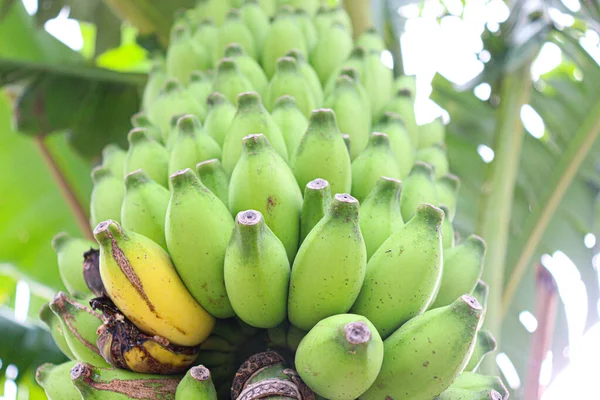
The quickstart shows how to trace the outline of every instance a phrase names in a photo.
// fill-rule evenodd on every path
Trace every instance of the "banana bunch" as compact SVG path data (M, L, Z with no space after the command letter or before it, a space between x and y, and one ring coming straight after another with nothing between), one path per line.
M353 41L350 20L344 9L321 0L200 0L195 8L180 12L172 29L170 45L163 57L156 59L149 74L140 112L132 117L127 151L111 144L104 149L101 163L92 170L93 191L90 206L90 223L95 241L59 234L52 240L66 292L61 292L39 312L57 345L70 360L58 366L42 365L36 377L50 399L254 399L270 397L284 399L505 399L509 395L499 379L476 374L480 361L497 346L491 334L483 329L488 287L480 280L486 248L484 239L472 234L461 240L453 229L460 179L451 174L444 144L444 126L439 119L418 127L414 115L415 81L409 77L395 77L381 62L383 40L371 29Z

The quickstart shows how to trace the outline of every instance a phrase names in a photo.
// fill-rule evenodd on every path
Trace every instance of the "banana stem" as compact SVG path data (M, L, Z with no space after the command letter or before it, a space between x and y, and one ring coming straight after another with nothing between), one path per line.
M354 39L358 38L365 30L373 26L373 19L371 5L371 0L344 0L343 4L351 19L353 27L353 35Z

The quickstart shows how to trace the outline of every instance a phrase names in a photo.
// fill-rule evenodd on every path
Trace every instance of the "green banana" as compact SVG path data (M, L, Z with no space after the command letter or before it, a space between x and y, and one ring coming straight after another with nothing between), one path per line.
M359 201L347 194L336 194L326 214L310 232L302 243L293 264L289 290L288 313L290 322L302 330L309 330L323 318L348 311L356 299L364 280L366 263L366 249L359 225Z
M386 338L407 321L425 311L434 299L442 276L442 256L441 239L439 230L444 218L441 210L430 204L423 204L417 208L416 215L385 241L373 255L367 264L364 284L351 312L367 317L377 328L382 337Z
M352 195L362 202L373 189L381 177L384 176L399 179L399 169L394 154L391 149L389 139L386 134L378 132L373 132L370 136L367 146L352 162Z
M268 84L268 80L264 72L256 60L247 54L242 47L237 43L230 43L225 47L224 54L225 57L234 59L236 61L241 74L248 79L254 89L262 96L264 96Z
M496 391L501 395L500 399L507 399L509 395L509 392L501 379L497 376L491 376L465 371L460 374L449 388L456 389L462 389L476 391L488 390L492 389Z
M207 112L207 107L206 105L208 96L212 93L213 85L212 77L207 72L199 71L193 71L190 76L189 83L186 90L189 95L196 103L202 111L201 115L206 116Z
M258 2L261 8L269 18L272 18L276 13L278 5L277 6L278 0L258 0ZM246 0L247 2L253 0Z
M91 170L91 175L93 186L90 203L90 223L93 228L100 222L107 219L112 219L119 220L121 207L125 189L124 188L123 180L116 177L111 173L110 169L100 166L98 166Z
M212 19L217 26L221 26L226 19L228 11L231 7L231 0L199 0L196 4L193 10L195 14L203 18L208 18Z
M503 398L500 393L493 389L473 390L453 388L451 386L450 388L441 393L439 396L435 397L435 400L502 400Z
M413 318L397 330L384 341L384 358L382 368L375 382L367 392L360 396L360 400L382 399L387 397L399 399L404 398L414 400L430 400L447 389L463 369L470 355L480 319L482 315L482 308L474 298L464 294L451 305L426 312Z
M143 170L139 169L128 174L125 179L125 188L126 188L121 211L121 221L122 225L125 229L132 230L147 237L166 249L165 233L164 226L165 217L170 195L169 190L152 180Z
M308 54L308 47L301 27L297 24L293 9L283 5L277 12L273 21L270 25L268 30L264 38L261 57L261 64L268 78L271 78L275 73L276 61L287 53L290 49L297 49L303 54Z
M200 366L196 366L187 371L185 376L177 386L175 398L177 400L186 400L190 399L205 400L217 400L217 395L216 390L212 381L211 374L208 368L201 365Z
M269 348L279 347L280 348L285 348L287 345L286 339L287 331L289 327L289 323L285 318L282 323L275 326L267 330L268 336L268 340ZM286 295L287 297L287 290Z
M497 343L490 331L484 330L479 330L477 334L476 342L474 347L473 352L464 370L473 372L476 371L483 360L486 356L497 349Z
M449 164L447 156L445 151L442 147L438 145L433 145L435 146L425 148L421 148L417 151L416 156L416 160L430 164L433 168L434 174L435 179L439 179L448 174L449 172Z
M403 181L403 189L401 197L401 207L402 215L405 221L411 219L419 205L423 203L428 203L434 205L439 203L436 188L433 179L433 172L431 166L425 163L420 162L416 162L413 166L410 173Z
M78 362L70 372L71 380L80 393L81 399L86 400L127 400L132 398L147 399L174 400L177 386L181 380L181 376L175 375L170 376L150 374L141 374L124 370L108 368L101 368L85 362Z
M352 144L351 149L352 158L357 157L364 149L368 144L371 125L371 119L370 112L366 112L369 108L369 104L365 102L358 87L361 84L346 76L341 76L337 78L335 86L333 90L326 98L324 104L325 108L330 108L335 112L338 125L341 131L350 135Z
M232 104L236 103L237 96L242 93L254 90L253 86L249 79L242 74L235 59L229 58L223 58L218 62L214 83L213 90L222 93Z
M300 242L301 244L312 229L313 229L324 216L329 208L332 198L330 186L327 180L318 178L307 183L304 190L303 202L300 221Z
M436 190L438 197L440 205L445 205L448 209L448 216L451 221L453 221L456 213L457 201L458 193L460 186L460 179L454 175L450 174L446 174L440 178L435 182Z
M306 9L296 7L295 12L296 19L297 23L300 27L304 36L306 45L309 52L314 48L317 43L318 39L318 35L310 14Z
M419 139L419 127L416 122L416 117L414 113L414 92L404 89L402 89L397 91L389 101L383 108L381 112L383 113L388 112L393 112L399 114L405 122L406 129L410 136L412 142L416 148L420 148Z
M335 23L324 29L317 42L310 54L310 59L311 63L318 75L321 83L325 85L330 77L348 57L352 51L353 45L351 34L341 23Z
M247 210L237 214L234 230L225 252L224 273L227 292L236 315L245 322L252 326L260 328L273 328L285 320L290 268L285 247L265 223L263 216L259 211Z
M282 57L277 60L275 73L267 86L265 98L265 105L268 110L272 111L276 101L280 96L289 95L295 98L297 106L308 119L312 110L316 108L316 102L312 92L308 83L300 73L298 66L294 58L288 57Z
M364 74L364 67L366 54L366 50L361 47L354 47L351 51L348 57L335 71L331 73L327 81L323 85L325 94L328 95L335 89L336 81L341 75L347 75L351 77L355 80L361 80ZM370 104L368 96L361 85L364 92L360 94L362 95L370 108ZM371 112L369 107L369 113Z
M124 171L125 175L137 170L142 169L152 180L165 187L168 187L168 174L169 154L168 150L159 143L151 138L144 128L134 128L128 133L129 149L126 157Z
M234 224L226 206L209 190L208 190L190 168L173 173L170 178L172 190L168 206L165 227L167 247L176 269L187 288L204 309L217 318L227 318L235 315L226 292L223 269L225 252Z
M286 334L286 341L287 347L291 350L295 352L303 338L306 336L307 332L296 327L292 325L290 325Z
M340 2L338 2L337 6L330 6L324 5L320 7L314 17L314 23L319 37L323 36L329 26L336 23L340 23L350 32L352 32L352 23L349 16Z
M196 70L204 70L210 67L210 60L209 55L203 52L203 48L199 46L195 46L192 40L192 34L189 26L185 23L178 23L173 26L170 38L170 44L167 50L166 57L166 72L168 77L177 79L184 85L189 84L191 73Z
M416 75L400 75L395 78L393 86L394 91L399 92L397 91L403 90L411 97L414 102L417 89L416 82Z
M196 52L203 53L206 55L208 65L211 70L219 60L214 58L214 54L216 53L216 48L218 43L219 31L212 18L205 16L201 16L202 18L198 23L192 36L192 41L196 48ZM201 51L197 48L203 49Z
M361 206L360 219L359 217L361 231L363 235L367 252L367 259L368 261L385 240L400 229L404 224L400 209L400 197L402 189L402 182L397 179L381 176L373 189L364 200Z
M444 250L444 258L443 275L438 294L430 308L435 308L447 305L451 303L458 297L463 294L471 294L475 288L483 270L483 266L486 249L486 244L484 240L476 235L471 235L458 246Z
M223 146L224 141L236 111L235 107L231 103L224 95L218 92L214 92L207 98L207 116L204 123L204 131L216 141L221 146Z
M228 196L229 178L222 165L218 159L210 159L205 161L201 162L196 165L196 171L201 182L226 205L228 205Z
M285 54L286 57L291 57L295 59L297 63L298 67L300 73L308 84L311 91L317 107L321 106L324 99L324 95L322 86L316 71L314 69L303 54L297 49L292 49Z
M155 140L162 144L163 142L163 138L161 133L157 127L152 124L147 116L144 112L138 112L132 116L131 123L134 128L145 128L149 135ZM123 177L124 166L126 155L126 151L120 150L119 160L114 168L111 167L115 176L119 176ZM103 165L105 164L103 154ZM118 172L114 171L118 170Z
M370 114L370 103L369 96L364 87L361 81L359 69L352 67L344 67L339 70L338 78L341 76L345 76L349 78L356 83L356 88L360 96L362 103L367 105L367 109L364 111ZM334 82L334 86L331 88L335 87L336 79L331 80ZM326 93L331 93L331 90Z
M147 115L153 125L158 128L161 133L162 139L162 143L167 143L170 131L171 120L174 115L193 114L197 116L202 121L205 117L204 110L179 81L169 78L165 83L158 96L146 112Z
M89 293L89 290L84 279L83 270L84 253L93 248L97 249L98 247L96 243L86 239L73 237L65 232L61 232L52 238L52 248L57 252L59 274L63 283L69 292L74 295L78 294L83 295Z
M295 98L289 95L283 95L276 100L271 115L273 119L278 126L286 143L287 153L291 156L295 154L301 140L309 125L308 120L298 107Z
M100 316L92 310L83 301L70 297L65 292L59 292L50 303L50 308L59 320L61 330L70 350L77 359L93 363L100 366L109 366L100 354L96 344L97 335L96 331L102 323Z
M319 395L332 400L349 400L356 399L368 389L374 382L382 366L384 345L376 329L367 318L352 314L339 314L324 319L317 323L300 342L295 357L295 365L300 376L307 385Z
M316 14L320 6L323 1L319 0L278 0L280 5L285 4L290 6L307 14L308 17L311 18Z
M209 159L221 157L221 150L217 142L210 136L203 132L200 121L193 115L189 114L181 117L177 120L175 131L176 138L171 151L168 169L170 175L177 171L188 168L195 170L197 163Z
M232 43L238 43L248 55L254 59L257 59L257 50L253 35L245 23L238 9L230 9L223 24L220 26L218 34L218 43L215 49L214 59L217 60L223 58L226 46Z
M302 204L302 194L290 169L283 158L279 157L265 135L257 134L244 137L243 142L243 153L231 176L229 191L229 209L234 215L241 211L251 209L258 211L264 216L266 224L281 241L285 247L289 260L293 260L298 248L300 221L300 215Z
M240 6L240 12L243 20L253 37L256 49L258 54L262 54L263 42L269 27L269 17L264 9L261 8L257 0L247 0Z
M327 180L331 186L332 193L349 193L352 186L352 169L349 154L337 124L336 115L332 109L318 109L311 112L308 127L299 144L296 152L291 161L292 169L300 187L305 187L308 182L317 178L321 178Z
M389 138L391 148L395 156L399 169L399 173L400 179L405 179L408 175L414 163L416 154L411 139L406 130L403 120L398 114L388 112L383 115L379 121L374 127L373 130L377 132L381 132L387 134Z
M442 234L442 246L444 250L453 248L455 245L455 241L456 241L454 228L452 223L449 217L448 218L449 213L449 209L444 205L440 205L439 207L444 213L444 221L441 228ZM445 261L445 255L444 258Z
M381 52L376 50L366 51L364 59L363 73L361 76L361 81L369 98L371 112L373 116L380 116L383 109L393 96L393 71L382 63L381 58Z
M151 105L158 96L167 79L164 61L162 58L153 60L151 67L148 74L148 79L143 91L141 104L141 109L147 112Z
M439 117L434 120L426 124L419 126L419 149L426 148L438 145L442 145L445 141L445 127L442 120Z
M121 179L125 176L123 175L126 153L126 151L119 146L115 144L107 144L103 149L101 155L102 162L102 166L109 169L116 178ZM140 118L145 114L139 113L134 115L131 121L135 121L138 118Z
M369 51L373 50L380 53L387 48L386 47L383 38L377 31L375 28L369 28L364 30L356 40L356 45L364 48Z
M283 161L288 161L288 156L285 142L279 128L271 116L263 106L259 95L255 92L242 93L238 98L236 113L232 121L223 145L222 160L223 165L228 174L232 173L242 154L242 142L243 138L250 134L262 134L266 137L273 148L282 157Z
M39 312L39 318L47 327L56 345L61 351L65 356L71 360L77 360L67 343L58 318L52 311L48 303L44 303L41 308Z
M217 320L214 328L211 334L217 336L226 340L234 346L238 346L244 343L247 339L247 338L244 332L242 332L236 319L234 317L229 319L221 319ZM201 361L208 363L208 361L202 360Z
M48 363L43 364L37 368L35 377L36 381L44 390L46 395L49 400L81 400L81 395L71 381L70 376L70 371L77 363L77 361L69 361L59 365L55 365Z

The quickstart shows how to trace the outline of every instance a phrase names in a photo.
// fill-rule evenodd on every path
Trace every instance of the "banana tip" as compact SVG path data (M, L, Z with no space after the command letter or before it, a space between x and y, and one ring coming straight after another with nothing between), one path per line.
M339 202L350 204L353 204L358 203L358 200L349 194L345 193L337 193L339 194L335 194L334 198Z
M320 190L328 186L329 186L329 184L327 180L319 178L317 178L307 183L307 188L315 190Z
M461 296L462 301L466 304L472 309L477 310L482 310L482 306L480 304L477 300L477 299L469 295L465 294Z
M200 365L191 368L190 373L191 377L198 381L208 381L211 377L211 375L209 369L202 365Z
M237 217L238 223L242 224L243 225L254 225L258 224L261 220L262 219L262 215L259 211L253 210L247 210L239 213Z
M89 364L83 362L79 362L71 369L70 374L71 380L76 380L82 377L84 377L90 374L91 374L91 369L89 365Z
M363 322L350 322L344 326L344 332L346 340L351 344L355 345L365 343L369 341L371 337L371 332L367 325Z
M502 400L503 398L501 394L495 390L492 389L490 393L490 399L493 400Z

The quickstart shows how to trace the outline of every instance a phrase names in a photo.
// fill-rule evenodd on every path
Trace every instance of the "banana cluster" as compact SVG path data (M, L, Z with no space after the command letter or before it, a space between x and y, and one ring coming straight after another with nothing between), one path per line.
M73 361L57 366L43 365L36 376L50 399L255 399L269 397L285 399L505 399L509 395L500 380L474 373L483 357L497 346L490 333L482 329L488 287L480 279L486 247L484 240L474 234L461 240L453 229L460 179L450 173L444 146L444 126L439 120L418 127L414 115L415 82L408 77L395 77L382 62L383 39L370 29L353 42L350 19L342 7L322 4L320 0L200 0L195 8L179 13L167 52L153 64L143 96L142 110L133 116L127 151L111 144L103 150L101 164L92 170L91 221L95 242L59 234L53 240L65 289L40 314L60 349Z

